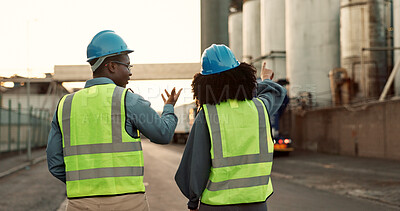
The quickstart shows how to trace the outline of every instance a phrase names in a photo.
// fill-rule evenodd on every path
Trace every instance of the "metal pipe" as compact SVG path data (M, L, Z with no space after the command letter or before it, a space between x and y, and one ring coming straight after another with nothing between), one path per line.
M21 119L21 105L22 104L18 103L18 112L17 116L18 114L17 121L17 148L19 153L21 153L20 142L20 135Z
M367 5L368 2L357 2L353 3L350 3L346 5L340 6L341 10L343 8L356 6L360 6Z
M270 51L268 54L261 56L251 61L251 63L254 63L261 60L269 58L286 58L286 51ZM275 54L285 54L285 56L281 55L277 56L278 55L272 55Z
M379 101L383 101L386 96L387 92L388 92L389 88L393 82L395 76L398 68L397 66L399 62L398 62L393 69L387 82L385 85L384 89L380 96ZM363 69L364 62L363 53L365 51L387 51L400 50L400 47L372 47L368 48L362 48L361 53L361 59L362 71ZM363 70L362 72L364 72Z
M11 108L12 102L11 104L11 99L9 99L8 104L9 108L8 109L8 150L10 153L11 149L11 112L12 112Z
M361 47L361 80L363 88L364 96L366 100L368 98L367 85L366 85L367 83L365 71L364 66L364 55L363 47ZM362 6L361 11L361 33L362 31L361 36L362 36L361 39L362 45L360 46L363 46L365 41L365 34L364 17L364 9Z
M27 85L27 109L29 113L28 116L28 130L27 137L28 135L27 144L27 153L28 161L30 162L32 161L31 146L31 116L30 97L30 59L29 54L30 48L29 50L30 44L29 33L30 29L29 27L30 23L28 19L27 21L27 70L28 74Z
M42 117L42 110L40 110L39 117L39 132L38 136L39 138L38 143L39 141L39 146L41 146L42 138L42 134L43 130L42 125L43 127L42 120L43 122Z
M394 78L396 74L400 68L399 69L400 65L400 60L398 60L390 75L388 80L386 84L385 85L384 89L379 99L379 101L383 101L385 98L389 89L393 82Z
M286 53L286 51L270 51L270 54L277 53L287 54Z
M50 82L48 87L47 90L45 99L44 99L42 104L41 109L45 109L45 107L47 104L48 98L49 98L52 91L53 85L54 82Z
M360 77L362 85L361 83L361 85L363 88L364 97L367 98L366 87L365 75L364 71L365 73L364 66L364 54L363 52L365 51L361 51L361 62L360 60L361 66L361 77Z
M371 47L369 48L362 48L362 51L387 51L396 50L400 50L400 47Z
M30 136L31 131L31 127L32 107L28 107L28 132L27 147L27 151L28 161L31 162L32 162L31 145L31 134Z
M34 108L32 111L33 116L32 114L32 139L33 137L32 142L32 146L34 147L36 146L36 142L37 138L36 139L37 133L36 135L37 124L37 120L35 110Z
M56 107L55 103L57 100L56 98L58 97L56 96L57 94L58 83L57 82L53 82L51 83L53 88L52 89L50 95L52 95L51 109L50 112L56 111L55 110L55 105Z
M355 65L360 64L361 64L361 61L354 61L356 62L352 62L351 67L352 65L351 70L351 77L353 80L354 82L355 78ZM364 61L364 64L372 64L375 66L375 70L377 73L378 69L378 65L376 61ZM355 93L354 92L352 84L350 87L351 93Z

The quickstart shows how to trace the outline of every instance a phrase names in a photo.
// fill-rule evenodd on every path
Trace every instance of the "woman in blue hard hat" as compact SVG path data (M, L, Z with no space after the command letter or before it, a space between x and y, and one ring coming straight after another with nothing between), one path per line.
M68 200L67 210L131 210L144 211L149 210L143 181L144 167L140 135L142 133L153 142L159 144L167 144L171 141L178 120L174 112L174 106L181 92L175 93L175 87L170 94L166 91L168 99L163 97L165 104L161 117L150 107L150 103L137 94L127 91L126 86L132 73L128 54L132 52L119 35L110 30L104 30L95 35L87 48L87 58L93 72L93 79L87 81L84 89L65 96L61 99L53 118L47 149L47 158L49 171L58 179L65 183Z
M200 109L191 130L179 168L175 176L176 182L183 194L189 199L187 207L191 210L267 210L266 200L273 192L272 184L270 179L272 163L273 144L269 116L274 114L280 106L286 94L286 90L271 80L274 74L272 70L266 69L264 63L261 72L261 82L257 84L256 79L256 70L252 65L238 62L229 48L224 45L217 45L213 44L202 53L202 69L200 73L195 74L192 84L192 90L196 101Z

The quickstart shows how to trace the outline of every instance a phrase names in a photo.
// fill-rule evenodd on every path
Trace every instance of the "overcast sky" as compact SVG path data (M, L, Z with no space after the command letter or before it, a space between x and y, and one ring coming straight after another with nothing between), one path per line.
M0 76L9 76L17 74L26 76L28 65L32 70L32 76L36 76L46 72L53 72L53 65L65 65L86 64L86 48L91 39L97 32L107 29L113 30L123 38L131 49L136 51L130 55L132 63L166 63L199 62L200 58L200 0L115 0L111 1L97 0L20 0L8 1L2 0L0 4L1 11L0 16L1 47L0 54L1 61Z

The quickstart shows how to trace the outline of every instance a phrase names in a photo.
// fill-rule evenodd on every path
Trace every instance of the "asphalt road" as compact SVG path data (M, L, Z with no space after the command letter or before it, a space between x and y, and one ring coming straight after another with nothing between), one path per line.
M350 157L344 157L302 152L286 157L276 157L272 176L272 180L274 187L274 193L268 200L268 211L274 210L297 211L301 210L314 211L335 211L339 210L343 211L392 210L400 210L400 208L392 205L369 199L348 194L343 192L344 186L339 192L334 189L325 188L326 186L308 182L322 175L325 178L337 179L337 175L344 174L342 169L337 165L330 168L321 168L319 162L327 163L339 160L349 165L356 160L355 165L360 165L358 170L354 169L359 173L362 172L363 165L356 162L361 160ZM144 140L143 144L145 160L145 181L149 183L147 190L151 210L156 211L181 210L185 210L187 201L180 192L173 181L173 177L179 164L182 153L184 149L184 145L157 145ZM314 166L307 163L307 158L315 161ZM295 171L305 173L298 177L291 171ZM356 183L357 177L355 177L347 183ZM308 172L313 173L307 176L305 181L303 176ZM388 171L389 176L396 176L396 172L390 173ZM371 170L366 169L364 173L371 173ZM349 185L348 188L353 190L353 186ZM307 181L307 185L300 182ZM390 163L394 165L397 163Z
M146 186L146 192L150 206L150 210L155 211L160 210L158 211L185 210L187 201L175 183L174 176L177 169L184 149L184 145L159 145L151 143L144 139L143 144L145 171L144 181Z
M315 189L336 194L347 198L366 199L371 205L378 204L381 210L392 210L390 209L400 210L400 162L380 159L362 158L332 155L298 151L296 151L288 157L277 157L274 159L273 172L273 176L278 179L277 182L285 181L303 186L309 189ZM375 210L370 208L365 210Z
M337 194L330 192L316 189L293 183L287 180L274 176L273 175L272 180L274 187L274 193L268 201L268 210L285 211L358 211L365 211L372 210L370 211L385 210L396 210L395 208L387 207L373 201Z
M45 211L47 210L52 211L58 208L65 198L65 185L50 174L47 169L47 162L44 161L32 166L28 169L24 169L0 179L0 210L5 211L25 211L30 210Z
M368 160L308 153L295 153L287 157L279 157L274 159L274 165L272 179L274 187L274 193L268 201L268 210L344 210L400 210L400 206L396 206L397 188L397 170L380 173L373 168L368 168L368 164L378 165L381 161ZM46 162L41 162L26 169L0 179L0 210L58 210L64 210L63 206L59 207L65 199L65 185L48 174ZM181 157L184 147L183 145L157 145L144 140L143 145L145 161L145 180L146 190L150 205L152 211L186 210L187 200L180 192L173 179ZM389 193L394 193L392 201L379 200L360 194L352 194L353 192L360 193L363 187L369 190L379 190L383 193L383 188L379 189L381 181L392 181L391 185L384 184ZM393 167L399 163L389 163L387 167ZM365 184L369 182L376 185L369 186ZM346 182L341 181L344 177Z

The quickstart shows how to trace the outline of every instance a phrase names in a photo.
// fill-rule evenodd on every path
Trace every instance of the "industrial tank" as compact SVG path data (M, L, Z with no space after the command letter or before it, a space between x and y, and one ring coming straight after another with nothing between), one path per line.
M243 52L242 31L242 11L233 11L229 16L228 24L229 40L229 46L230 48L233 52L236 57L239 61L244 61L242 60Z
M393 14L394 34L394 46L396 47L400 47L400 2L399 0L395 0L393 3ZM395 85L395 95L400 96L400 71L399 71L396 76ZM395 53L395 65L400 59L400 50L396 50Z
M229 45L228 30L228 21L229 9L231 0L201 0L201 53L208 47L212 44L222 44Z
M355 83L354 86L355 101L366 99L371 99L379 97L387 78L387 62L386 51L377 51L370 48L385 47L387 44L385 30L385 0L341 0L340 5L340 18L341 26L340 30L341 50L341 66L347 70L351 79ZM366 48L362 54L361 48Z
M274 70L275 75L275 79L282 79L286 78L286 71L285 38L285 1L279 0L261 0L260 5L261 11L261 56L265 58L261 61L266 61L267 68Z
M243 61L250 63L255 59L261 57L261 51L260 28L260 0L245 0L243 4ZM261 67L260 62L254 64L259 73Z
M331 105L331 94L328 75L329 71L340 66L339 31L339 22L340 0L286 0L286 57L287 61L286 65L288 78L290 82L290 88L289 92L291 97L306 96L311 100L312 105L317 106L326 106Z

